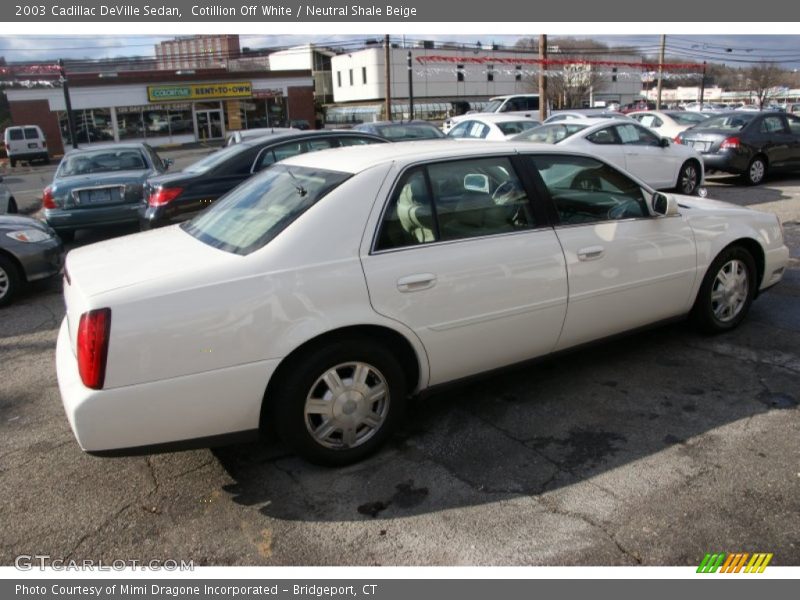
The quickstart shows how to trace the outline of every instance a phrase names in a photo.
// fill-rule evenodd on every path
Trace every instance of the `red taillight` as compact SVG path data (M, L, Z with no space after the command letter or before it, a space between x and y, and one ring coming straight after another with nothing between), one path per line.
M57 208L53 195L51 186L47 186L43 191L43 195L42 199L43 203L43 207L49 209L53 209Z
M720 145L720 149L738 149L740 146L740 139L734 135L733 137L729 137L724 140Z
M176 198L182 193L183 189L179 187L172 188L157 188L151 192L148 198L148 204L151 206L161 206L167 204Z
M677 144L681 144L683 143L681 138L680 135L676 135L673 140L674 143Z
M111 310L106 308L89 311L81 315L77 335L77 352L79 372L84 386L94 389L101 389L104 382L108 349L111 315Z

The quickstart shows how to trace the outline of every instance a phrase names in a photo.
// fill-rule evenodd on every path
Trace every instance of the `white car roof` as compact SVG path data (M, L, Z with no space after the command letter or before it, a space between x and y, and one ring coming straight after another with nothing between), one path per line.
M427 141L362 145L318 151L299 155L284 160L279 163L355 174L377 165L394 162L404 165L424 161L485 155L510 154L519 151L527 152L538 150L550 154L556 153L575 154L576 152L567 148L560 149L552 145L518 141L491 141L475 140L465 143L461 140L440 139Z
M474 114L470 114L468 120L472 119L477 120L481 120L494 123L501 122L512 122L529 121L538 122L538 120L520 115L488 113L478 113Z

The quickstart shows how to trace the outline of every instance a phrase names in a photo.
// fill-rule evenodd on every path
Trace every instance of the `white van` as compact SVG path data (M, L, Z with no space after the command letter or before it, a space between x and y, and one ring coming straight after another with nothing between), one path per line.
M22 161L31 162L35 160L41 160L48 164L49 156L45 137L40 127L36 125L24 125L22 126L10 126L5 130L4 139L5 146L8 158L11 166L15 167L17 162Z

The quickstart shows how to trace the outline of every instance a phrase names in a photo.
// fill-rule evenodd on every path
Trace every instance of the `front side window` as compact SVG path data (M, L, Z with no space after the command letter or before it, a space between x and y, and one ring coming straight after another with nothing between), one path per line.
M438 241L449 241L514 232L535 227L530 200L509 159L505 157L496 157L435 163L408 171L398 182L383 217L376 244L377 251L412 246Z
M191 220L180 225L185 231L202 242L227 252L246 255L264 246L313 205L349 178L351 174L304 167L277 165L265 172L248 180Z
M514 137L513 140L520 140L543 143L555 144L588 127L582 124L564 123L550 123L530 129Z
M588 157L561 155L539 155L529 157L541 176L555 204L561 224L571 225L629 218L641 218L649 216L644 190L635 182L609 165Z

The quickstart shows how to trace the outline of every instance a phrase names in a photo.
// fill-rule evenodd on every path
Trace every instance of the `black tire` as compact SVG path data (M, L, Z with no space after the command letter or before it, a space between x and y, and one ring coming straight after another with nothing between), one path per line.
M17 214L18 212L18 207L14 198L10 197L8 202L7 211L8 214Z
M74 241L75 235L75 230L56 230L57 234L62 241L62 242L66 243Z
M700 183L700 172L698 164L694 161L688 160L681 166L676 184L675 191L680 194L689 195L695 194Z
M0 253L0 307L5 306L11 303L18 292L21 284L20 276L17 267L11 259Z
M746 171L743 175L745 182L749 185L757 185L763 182L767 174L768 166L765 158L759 155L753 158L750 162Z
M296 452L310 462L328 466L340 466L359 461L378 450L402 418L406 403L407 384L403 370L393 353L369 338L352 338L335 341L302 354L295 359L278 384L274 397L270 399L269 414L273 417L275 428L282 439ZM362 422L350 427L355 443L345 448L345 430L335 426L334 421L354 422L362 411L377 412L383 416L375 428ZM322 413L306 412L306 402L310 397L324 404L330 402L330 416L326 419ZM333 371L346 388L337 396L321 377ZM358 402L365 397L357 389L379 391L381 381L386 394L371 402ZM351 362L366 365L368 373L361 388L355 382L355 370ZM325 424L331 436L321 442L312 435L311 429L326 431Z
M757 271L755 261L750 252L740 246L730 246L720 253L707 270L692 311L692 319L701 330L708 333L719 333L731 330L738 326L746 316L753 301L758 283L756 275ZM746 276L746 290L742 290L740 286L733 286L729 291L719 278L723 271L730 273L730 264L735 264L736 270ZM728 312L723 308L729 304L735 304ZM717 294L723 294L722 298L713 298Z

